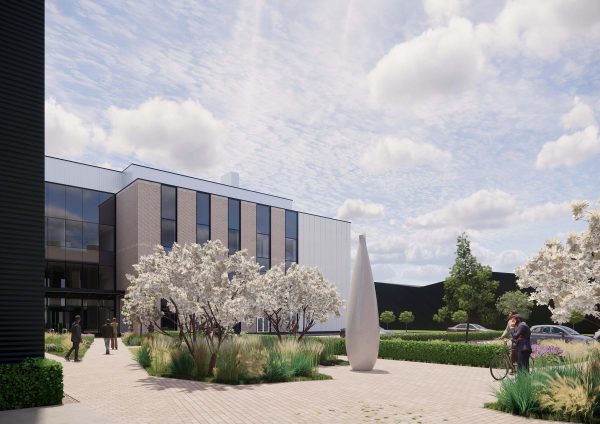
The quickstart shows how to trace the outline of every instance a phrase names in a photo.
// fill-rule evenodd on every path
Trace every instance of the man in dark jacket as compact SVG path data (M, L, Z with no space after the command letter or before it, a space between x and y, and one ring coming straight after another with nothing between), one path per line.
M111 325L110 319L106 319L105 323L101 328L101 334L104 339L105 346L106 350L106 355L110 354L109 350L111 338L113 333L113 329Z
M518 371L529 371L529 359L532 351L530 339L531 332L529 327L523 320L521 316L517 314L513 318L515 322L515 327L513 331L513 341L516 345Z
M79 362L78 354L79 350L79 345L82 339L82 333L80 323L80 316L76 314L75 320L71 328L71 340L73 344L71 349L68 352L65 357L66 361L70 361L70 354L74 351L74 361Z

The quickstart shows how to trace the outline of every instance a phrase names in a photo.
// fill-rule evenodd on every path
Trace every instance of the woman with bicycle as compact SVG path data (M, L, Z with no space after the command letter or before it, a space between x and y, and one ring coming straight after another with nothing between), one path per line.
M530 339L531 332L528 326L519 314L514 314L513 319L515 326L512 336L512 340L516 347L518 371L529 371L529 359L532 351Z

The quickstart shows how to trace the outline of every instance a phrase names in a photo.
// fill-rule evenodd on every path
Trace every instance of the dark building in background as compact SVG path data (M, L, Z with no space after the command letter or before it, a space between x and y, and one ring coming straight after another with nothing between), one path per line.
M5 0L0 8L0 56L2 60L0 71L1 94L0 99L0 341L0 363L18 362L27 357L41 357L44 353L43 327L44 225L44 1Z
M448 323L444 324L435 323L432 318L439 308L443 306L443 282L422 286L399 285L375 282L379 313L388 310L392 311L396 314L406 310L412 311L415 316L415 321L409 325L409 328L423 330L438 329L442 330L453 324ZM497 298L508 291L518 290L515 274L509 273L493 272L492 278L499 282ZM550 312L546 306L535 306L527 323L532 325L552 323ZM576 330L583 333L593 333L598 329L592 324L585 321L574 326ZM488 327L502 330L506 324L504 317L499 316L494 325ZM393 329L404 329L404 324L397 322L389 325Z

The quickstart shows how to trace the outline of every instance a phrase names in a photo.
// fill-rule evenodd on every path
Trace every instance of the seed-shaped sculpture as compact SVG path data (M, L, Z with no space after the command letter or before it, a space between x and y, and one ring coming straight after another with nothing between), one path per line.
M359 243L351 283L350 294L347 309L346 342L347 355L352 369L356 371L369 371L373 369L377 358L379 346L379 330L378 311L373 276L367 249L365 235L359 235Z

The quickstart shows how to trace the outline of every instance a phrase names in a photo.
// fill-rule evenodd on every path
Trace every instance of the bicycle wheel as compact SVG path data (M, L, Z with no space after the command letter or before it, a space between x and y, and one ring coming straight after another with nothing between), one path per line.
M492 377L496 380L500 381L506 377L510 369L510 365L507 359L504 355L496 355L490 362L489 370Z

